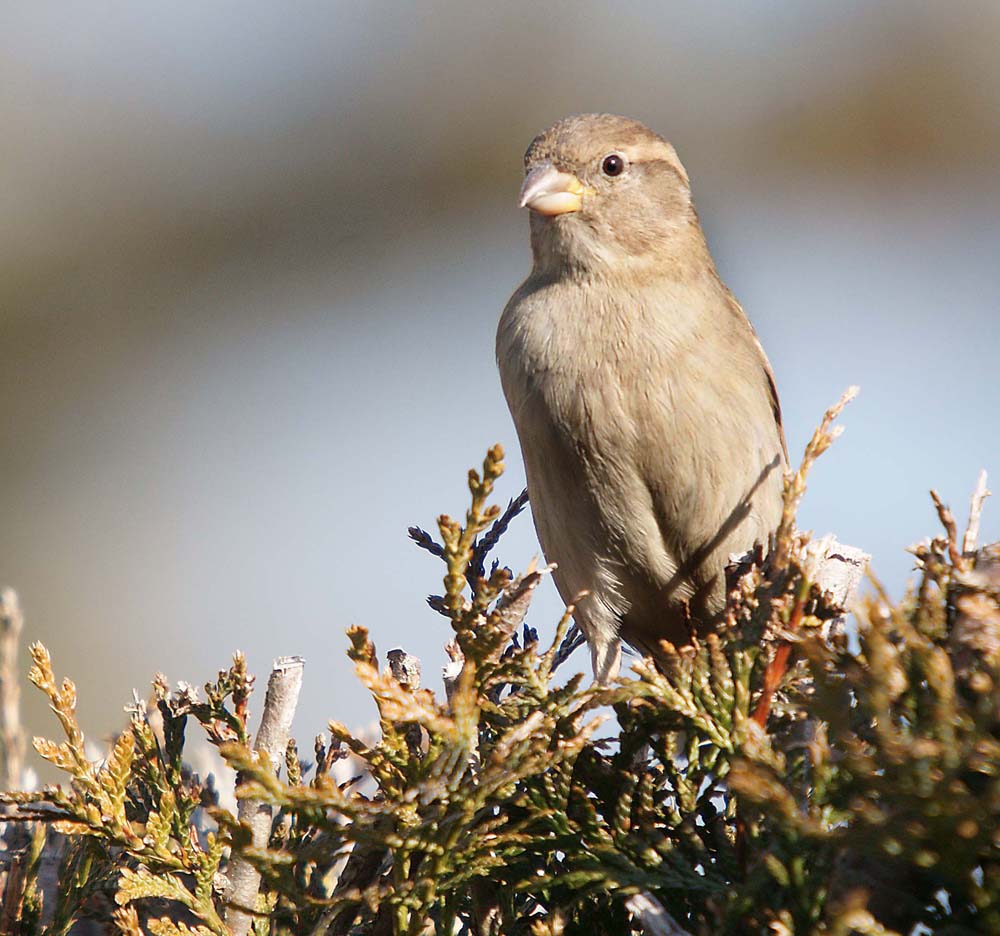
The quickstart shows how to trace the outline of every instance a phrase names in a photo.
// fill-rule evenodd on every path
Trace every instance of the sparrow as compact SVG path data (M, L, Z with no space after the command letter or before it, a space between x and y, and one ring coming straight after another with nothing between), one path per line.
M590 114L563 119L534 139L526 153L520 205L529 209L533 267L504 309L497 329L496 352L503 389L520 442L536 531L561 596L588 640L596 680L606 684L619 674L622 640L657 660L696 635L717 627L727 602L724 571L730 556L766 543L781 519L787 452L773 372L750 321L718 275L692 201L689 177L671 144L636 120L608 114Z

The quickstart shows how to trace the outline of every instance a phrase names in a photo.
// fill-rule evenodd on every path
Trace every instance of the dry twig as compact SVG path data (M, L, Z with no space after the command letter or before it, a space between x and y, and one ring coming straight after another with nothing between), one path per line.
M20 720L20 690L17 672L17 652L23 625L23 619L16 593L11 589L3 589L0 593L0 789L7 790L20 786L23 770L25 747L25 735Z
M683 929L656 898L646 893L639 893L628 899L626 905L639 921L645 933L655 936L690 936L687 930Z
M254 751L267 757L269 763L275 771L283 761L303 679L304 661L302 657L290 656L275 660L269 680L260 725L254 746ZM260 883L260 873L243 858L238 856L233 858L228 871L229 890L225 921L234 936L246 936L251 926ZM266 848L270 836L273 816L271 806L253 799L243 799L239 802L238 819L250 827L252 846L256 849Z
M982 512L985 500L992 494L987 488L987 471L981 470L976 487L971 499L969 520L963 540L963 554L969 555L975 552L978 540Z

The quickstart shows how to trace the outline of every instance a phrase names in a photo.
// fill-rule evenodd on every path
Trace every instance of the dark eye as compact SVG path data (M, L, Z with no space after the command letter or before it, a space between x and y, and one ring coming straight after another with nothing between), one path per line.
M621 156L617 154L610 154L603 158L601 165L601 170L606 176L613 177L619 176L625 170L625 159Z

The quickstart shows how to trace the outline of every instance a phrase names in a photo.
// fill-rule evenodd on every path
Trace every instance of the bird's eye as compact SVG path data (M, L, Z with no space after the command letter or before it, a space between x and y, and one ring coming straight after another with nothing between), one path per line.
M625 158L617 154L611 154L604 157L601 164L601 170L603 174L609 177L615 177L620 175L625 169Z

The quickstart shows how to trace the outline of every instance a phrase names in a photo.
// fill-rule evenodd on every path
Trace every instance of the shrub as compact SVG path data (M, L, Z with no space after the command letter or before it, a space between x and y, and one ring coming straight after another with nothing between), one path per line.
M978 489L968 530L961 542L952 513L936 499L944 534L917 547L918 586L894 605L876 584L853 606L855 629L843 626L844 586L824 588L830 567L855 571L850 552L796 531L793 521L809 468L837 434L831 427L846 398L828 413L787 484L785 516L767 558L748 556L731 568L729 612L719 632L670 650L662 671L636 658L630 675L605 688L560 669L578 641L568 608L549 643L524 621L532 593L548 570L534 567L515 577L491 556L502 534L526 503L523 494L502 511L488 504L504 463L498 446L469 477L471 502L463 524L441 516L438 540L414 528L413 539L445 563L444 594L430 601L452 626L443 697L421 686L418 660L394 650L383 668L365 629L349 629L349 656L379 709L379 738L369 744L334 721L306 764L287 733L302 664L286 659L273 672L262 727L253 745L247 722L253 684L241 655L200 694L157 677L150 707L139 701L103 763L91 763L76 716L74 684L56 679L45 647L32 645L31 683L47 695L65 740L33 742L41 755L69 775L70 785L4 795L31 830L29 842L9 852L0 930L57 935L86 917L128 934L381 934L832 933L1000 933L1000 693L1000 544L977 550L975 539L985 488ZM239 773L239 813L221 808L212 786L185 766L185 742L193 726ZM343 776L346 759L362 764L358 777ZM45 864L56 869L57 886L45 886Z

